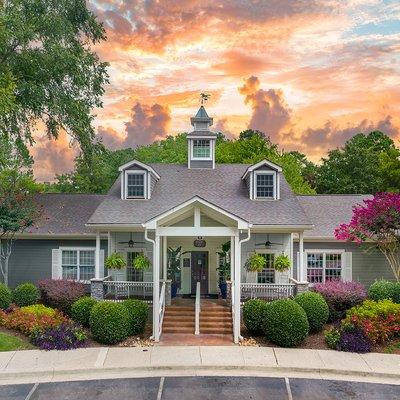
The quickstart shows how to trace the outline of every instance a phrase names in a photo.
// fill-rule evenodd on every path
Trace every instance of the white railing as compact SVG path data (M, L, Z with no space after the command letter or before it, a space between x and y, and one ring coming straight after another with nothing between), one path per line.
M153 282L126 281L119 281L105 280L103 283L104 287L104 291L105 299L116 301L122 301L129 298L134 298L143 300L148 303L152 303Z
M160 294L159 307L158 313L159 317L159 336L161 336L162 330L163 321L165 310L165 306L166 300L165 302L166 296L165 297L166 291L166 284L167 283L163 282L162 283Z
M264 299L269 301L278 299L282 299L291 297L295 296L296 292L296 284L292 283L286 284L248 283L241 283L241 303L249 299L259 298Z
M196 291L195 310L195 335L201 334L200 333L200 313L201 309L200 300L200 282L197 282L196 287Z
M231 304L232 324L233 329L234 329L235 319L235 294L234 296L235 285L234 281L230 281L232 282L229 282L230 288L230 292L231 300L230 298Z

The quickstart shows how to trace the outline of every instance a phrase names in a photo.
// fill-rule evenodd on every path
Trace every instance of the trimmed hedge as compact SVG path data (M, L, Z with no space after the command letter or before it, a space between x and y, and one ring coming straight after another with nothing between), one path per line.
M273 343L283 347L294 347L300 344L307 337L309 330L309 325L306 314L300 305L293 300L289 299L282 300L276 300L269 304L265 311L264 325L263 327L266 338Z
M143 301L139 300L131 299L126 299L122 304L127 308L129 315L129 335L136 335L144 332L144 331L148 317L149 312L147 303Z
M373 300L377 301L381 300L390 299L396 303L400 303L400 282L396 282L384 280L377 280L369 287L368 292L368 296Z
M252 299L247 301L246 301L243 307L243 321L248 331L256 335L262 335L263 331L263 326L265 314L265 311L268 305L268 303L262 300L258 299Z
M309 324L310 332L318 332L322 330L324 326L327 322L329 317L329 309L328 305L323 296L318 293L314 292L307 292L297 295L294 299L303 309L306 313Z
M38 302L40 296L40 292L38 288L34 284L30 283L22 283L15 288L13 292L13 301L16 305L20 307L32 305Z
M97 304L96 300L88 296L84 296L73 303L71 307L71 318L75 321L81 324L82 326L89 327L89 323L90 315L92 308Z
M114 344L120 342L129 336L130 329L129 328L129 323L130 319L128 309L123 304L104 301L96 304L91 311L89 321L91 331L94 339L100 343L105 344Z
M0 283L0 308L3 309L7 309L10 305L12 301L12 293L10 289L4 284L2 283Z

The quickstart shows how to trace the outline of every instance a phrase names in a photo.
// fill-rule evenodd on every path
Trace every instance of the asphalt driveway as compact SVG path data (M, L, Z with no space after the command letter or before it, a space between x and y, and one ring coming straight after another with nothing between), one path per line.
M111 399L116 400L177 400L195 399L208 400L214 399L223 400L287 400L362 400L400 400L400 386L368 383L321 380L250 377L167 377L165 378L146 378L112 379L32 384L10 385L0 386L0 400L11 400L107 400Z

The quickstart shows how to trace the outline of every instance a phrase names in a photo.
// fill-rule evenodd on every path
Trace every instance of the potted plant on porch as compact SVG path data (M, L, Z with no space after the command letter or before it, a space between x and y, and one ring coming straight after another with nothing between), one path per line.
M180 246L175 249L171 247L168 248L167 257L167 271L168 279L171 279L171 296L172 298L176 297L178 288L178 283L180 274L181 266L181 256L188 252L182 252L182 246Z
M251 254L250 254L245 263L245 266L248 272L262 272L266 265L266 259L260 254L255 252Z
M219 286L222 298L226 300L227 294L227 282L230 278L230 251L231 245L230 240L222 245L221 251L217 252L219 256L219 265L217 269L219 272Z
M122 269L126 267L126 261L124 257L119 253L118 252L114 252L107 257L105 261L105 265L107 269L113 269L117 270Z
M273 265L274 269L280 272L284 272L290 269L291 265L291 263L290 258L286 255L282 253L283 254L281 254L275 258Z
M135 258L132 263L132 266L134 269L143 271L149 269L151 265L151 262L149 258L147 257L142 253L139 253Z

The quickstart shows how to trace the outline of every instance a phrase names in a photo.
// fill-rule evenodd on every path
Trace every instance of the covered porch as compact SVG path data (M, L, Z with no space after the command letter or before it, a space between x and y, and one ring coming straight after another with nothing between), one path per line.
M171 274L168 267L168 249L176 249L181 247L181 252L179 273L174 276L174 281L177 285L177 296L194 298L196 321L200 318L202 304L207 307L206 297L217 298L220 294L218 285L220 280L219 266L220 260L218 253L224 243L230 242L229 262L230 266L227 301L232 313L233 340L237 343L240 338L240 306L246 299L258 297L272 299L293 296L299 289L298 281L294 280L293 269L283 274L272 270L271 266L260 274L247 272L244 265L249 253L256 251L262 253L270 263L274 254L287 254L293 263L293 229L254 228L247 222L201 199L196 197L138 227L127 227L107 231L108 245L108 254L118 252L126 259L127 267L120 270L105 271L100 264L100 236L102 232L97 231L96 250L96 275L92 282L92 296L117 301L130 297L142 299L152 304L153 318L153 339L158 341L162 332L165 309L171 302ZM141 252L152 261L152 268L146 271L138 272L131 267L133 258ZM303 257L299 256L299 275L304 277ZM300 242L300 252L302 252L302 231L298 230ZM260 246L264 241L275 243L270 246Z

